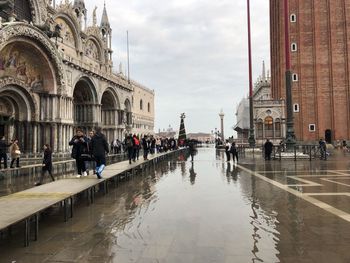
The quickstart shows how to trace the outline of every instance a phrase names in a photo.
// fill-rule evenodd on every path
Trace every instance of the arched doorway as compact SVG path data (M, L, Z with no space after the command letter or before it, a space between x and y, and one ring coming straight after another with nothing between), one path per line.
M118 126L120 123L120 108L119 101L117 95L112 89L108 89L103 93L101 101L101 120L103 128L103 130L107 138L108 142L110 142L114 140L115 139L121 139L121 133L118 128Z
M268 138L273 138L274 134L273 135L274 131L273 124L273 118L271 116L267 116L269 117L266 117L264 121L264 125L265 137Z
M91 80L87 78L83 77L77 82L75 86L73 95L74 113L74 122L75 126L83 128L86 132L91 129L98 124L98 119L96 119L96 114L98 106L96 102L97 100L97 96L95 88Z
M36 137L33 133L34 127L32 121L33 121L32 116L33 117L35 111L35 107L32 98L24 88L14 85L8 85L0 89L0 135L5 137L7 141L14 139L18 139L20 148L22 152L33 152L36 148Z

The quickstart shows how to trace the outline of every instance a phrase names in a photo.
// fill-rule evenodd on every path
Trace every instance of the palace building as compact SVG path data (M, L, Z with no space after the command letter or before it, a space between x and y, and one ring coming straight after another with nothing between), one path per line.
M324 137L329 144L335 140L350 140L350 61L349 57L350 41L350 0L315 1L307 0L288 0L290 41L291 61L293 77L292 94L294 117L294 124L296 139L303 142L314 141ZM285 41L284 18L284 1L278 0L270 0L271 68L271 79L272 97L276 99L285 98Z
M112 32L105 5L100 23L96 19L96 7L93 11L93 25L87 25L87 13L84 0L64 1L57 5L52 0L0 0L0 137L4 136L8 139L18 138L21 150L27 153L35 153L41 151L43 144L48 143L53 147L54 152L63 153L71 151L67 143L73 135L75 127L80 127L87 131L96 126L101 126L109 142L116 138L123 139L126 132L135 132L135 127L142 125L142 133L153 133L154 125L154 92L146 88L134 81L130 81L121 74L113 72L112 52ZM139 114L139 101L135 101L134 96L145 98L144 105L146 114ZM135 107L137 112L135 116Z

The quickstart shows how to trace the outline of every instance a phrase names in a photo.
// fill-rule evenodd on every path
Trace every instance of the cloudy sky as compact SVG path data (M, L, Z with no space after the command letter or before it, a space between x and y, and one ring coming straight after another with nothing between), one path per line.
M129 31L130 46L131 78L156 91L155 105L156 109L156 130L166 128L170 125L178 129L180 113L185 112L187 116L185 123L188 132L209 132L220 127L220 123L218 114L222 108L225 114L225 136L231 136L233 132L232 128L235 123L235 110L241 98L248 95L247 33L246 0L168 0L164 1L156 0L132 0L128 1L106 0L107 10L113 31L114 64L116 70L121 61L126 67L126 31ZM263 59L269 66L269 0L251 0L252 41L253 57L253 72L254 80L260 75ZM91 14L94 6L98 5L99 20L103 9L103 0L86 0L89 16L88 21L92 21Z

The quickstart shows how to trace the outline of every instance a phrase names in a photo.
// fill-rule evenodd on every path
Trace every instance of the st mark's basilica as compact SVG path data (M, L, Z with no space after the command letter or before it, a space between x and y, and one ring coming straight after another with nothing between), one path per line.
M102 14L102 20L97 22L96 7L90 14L92 18L92 25L87 24L88 13L83 0L64 0L59 3L48 0L0 0L0 137L5 136L7 140L17 138L23 152L30 153L40 152L43 144L48 143L53 147L54 152L59 153L69 152L68 140L73 136L75 127L82 127L86 132L96 126L101 126L109 141L123 138L128 131L140 135L152 133L154 128L154 91L147 88L125 77L121 69L117 72L113 69L112 56L112 32L105 5Z

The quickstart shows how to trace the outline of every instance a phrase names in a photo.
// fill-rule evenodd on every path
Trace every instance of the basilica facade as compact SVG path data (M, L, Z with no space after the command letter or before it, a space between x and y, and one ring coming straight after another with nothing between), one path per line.
M96 126L101 126L109 142L117 138L121 139L129 132L133 132L136 127L134 109L134 92L141 89L147 98L146 107L150 105L146 117L147 126L143 133L153 133L154 123L154 92L127 78L121 73L113 72L112 53L112 31L107 14L106 7L104 7L101 22L96 20L96 7L92 14L93 25L87 25L87 11L83 0L77 0L73 2L66 0L56 5L55 1L47 0L0 0L0 137L4 136L9 140L17 137L23 152L32 153L40 152L44 143L49 143L53 148L54 152L59 153L69 152L69 140L74 134L74 128L80 127L87 131ZM138 123L143 123L142 115L137 114Z

